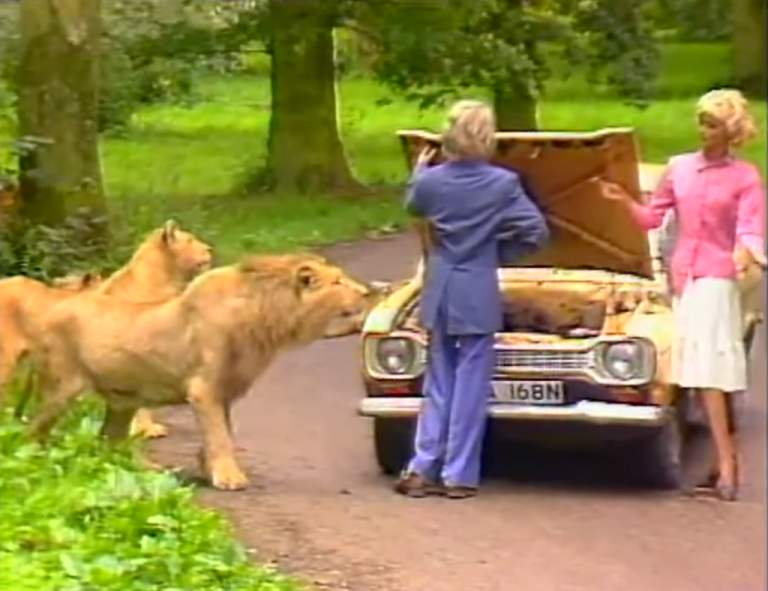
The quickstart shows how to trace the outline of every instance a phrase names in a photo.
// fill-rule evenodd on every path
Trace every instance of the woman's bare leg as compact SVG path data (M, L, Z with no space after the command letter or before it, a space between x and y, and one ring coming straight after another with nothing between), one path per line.
M701 399L707 416L715 449L719 477L718 482L720 486L735 488L738 484L737 448L735 436L731 431L729 421L729 411L725 393L721 390L705 389L700 392Z

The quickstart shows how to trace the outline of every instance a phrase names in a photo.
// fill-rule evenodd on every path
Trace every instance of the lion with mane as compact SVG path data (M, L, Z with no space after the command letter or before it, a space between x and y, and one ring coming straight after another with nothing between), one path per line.
M45 320L45 349L40 364L43 402L29 428L34 438L44 439L70 401L86 391L97 391L109 405L101 433L109 439L118 440L128 435L131 421L139 408L191 404L203 434L203 468L215 488L229 491L244 488L249 482L236 461L230 421L231 404L244 395L280 352L326 337L334 337L357 330L372 302L369 287L349 277L342 269L313 254L251 256L238 264L212 269L193 280L181 295L161 303L132 303L98 293L84 294L79 300L61 303Z

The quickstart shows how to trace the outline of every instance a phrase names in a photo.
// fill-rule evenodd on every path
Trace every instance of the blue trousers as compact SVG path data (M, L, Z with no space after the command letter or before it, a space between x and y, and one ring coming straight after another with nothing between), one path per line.
M413 455L407 470L433 480L441 479L448 486L477 487L479 482L482 446L487 420L487 406L491 391L491 381L495 364L494 347L494 335L448 335L439 330L430 332L429 358L424 385L425 398L418 418Z

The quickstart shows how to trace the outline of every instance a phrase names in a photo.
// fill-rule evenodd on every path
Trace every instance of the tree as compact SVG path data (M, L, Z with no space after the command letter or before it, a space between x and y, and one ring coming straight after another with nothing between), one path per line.
M767 6L765 0L733 0L733 57L734 77L737 83L748 92L757 96L765 97L768 83L767 72L766 52L768 48L766 41L766 16Z
M50 226L59 226L75 213L86 213L92 220L102 219L100 230L104 238L106 229L103 221L106 210L99 153L97 116L98 104L98 68L100 29L100 0L22 0L20 17L21 43L18 114L20 136L37 140L36 148L21 157L21 188L23 204L22 212L30 221Z
M376 74L388 84L428 103L470 87L483 87L493 98L500 128L507 130L533 129L537 127L536 104L542 94L554 60L563 61L570 66L589 66L595 81L604 80L629 100L647 100L651 93L657 61L651 32L644 21L644 9L649 0L453 0L391 0L374 4L360 2L356 17L378 41L381 53L374 67Z
M345 191L357 187L348 164L340 137L337 116L336 76L333 30L340 13L334 3L323 0L269 0L270 51L272 59L271 75L272 111L269 128L268 157L264 180L271 189L305 192Z

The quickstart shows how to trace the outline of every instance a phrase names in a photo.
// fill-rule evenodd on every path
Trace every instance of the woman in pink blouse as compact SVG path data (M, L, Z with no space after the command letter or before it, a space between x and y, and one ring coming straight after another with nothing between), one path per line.
M639 224L647 230L659 228L668 210L674 210L677 224L677 239L671 262L671 269L677 327L675 376L680 388L696 390L705 409L716 450L716 467L709 482L720 499L733 502L737 495L739 476L736 442L729 428L727 396L746 390L747 366L743 344L740 305L733 255L737 242L748 249L760 265L766 266L763 231L765 195L760 174L754 166L734 157L734 151L756 135L756 128L745 98L736 90L722 89L708 92L698 100L697 113L701 150L672 157L657 189L647 206L638 204L617 184L603 183L604 197L627 204Z

